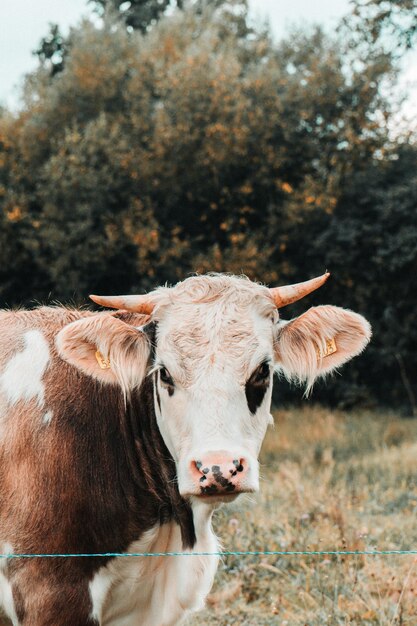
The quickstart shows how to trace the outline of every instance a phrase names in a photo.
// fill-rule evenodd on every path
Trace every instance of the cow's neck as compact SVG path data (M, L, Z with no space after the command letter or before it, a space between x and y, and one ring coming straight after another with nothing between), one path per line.
M192 548L196 540L195 528L192 509L189 503L180 496L178 489L175 463L164 442L158 427L154 408L153 383L151 376L147 376L138 392L131 397L127 407L125 424L126 432L125 440L132 479L134 482L139 503L144 497L150 497L156 503L160 525L173 520L180 525L183 548Z

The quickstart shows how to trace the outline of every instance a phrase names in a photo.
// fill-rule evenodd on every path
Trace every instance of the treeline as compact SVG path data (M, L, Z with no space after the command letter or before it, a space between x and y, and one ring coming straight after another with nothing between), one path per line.
M85 303L88 293L142 292L162 283L179 281L191 272L220 271L244 273L254 279L274 285L303 280L329 269L334 277L319 294L282 312L284 317L294 315L313 303L326 302L358 310L371 320L375 337L366 354L345 368L344 375L316 388L315 398L347 406L380 402L415 410L417 390L417 294L414 287L417 272L417 149L412 136L392 136L389 127L393 107L386 95L395 75L399 49L385 50L378 37L387 24L381 22L371 41L362 28L364 7L357 2L356 11L332 37L316 28L307 33L294 31L287 40L275 44L266 28L253 28L248 21L246 4L242 0L188 3L150 0L129 2L93 1L98 16L72 29L67 39L53 26L38 48L39 68L26 79L21 110L17 115L3 109L0 118L0 305L9 306L55 301ZM283 384L278 389L283 398L291 397ZM407 46L413 45L413 33L410 29ZM367 15L378 23L377 12Z

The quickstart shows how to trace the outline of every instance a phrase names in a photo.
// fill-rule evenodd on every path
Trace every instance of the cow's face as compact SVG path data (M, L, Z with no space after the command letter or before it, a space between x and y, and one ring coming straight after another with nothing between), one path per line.
M274 336L277 327L278 315L267 290L248 282L239 281L240 291L234 285L221 295L224 279L217 281L213 278L201 277L186 281L170 294L170 302L161 305L155 315L157 322L155 357L153 372L156 414L161 433L177 465L179 490L183 496L193 496L230 498L241 492L257 491L259 479L257 458L267 426L271 421L270 406L274 365Z
M102 314L72 323L59 334L57 344L62 356L91 375L105 381L119 384L128 394L132 387L140 385L145 374L153 378L155 412L161 434L177 465L179 492L186 497L196 497L212 503L233 498L240 493L256 491L259 483L258 456L267 426L272 420L270 413L273 371L278 368L289 378L312 385L314 379L332 370L363 350L370 337L370 326L362 316L340 308L328 306L316 307L290 322L281 321L276 306L277 301L273 291L244 279L230 276L212 275L189 278L173 288L161 288L149 295L144 304L156 327L152 360L146 328L135 328L108 314ZM111 306L140 310L141 297L94 298ZM292 286L287 293L290 302L295 300ZM101 365L96 352L104 357Z

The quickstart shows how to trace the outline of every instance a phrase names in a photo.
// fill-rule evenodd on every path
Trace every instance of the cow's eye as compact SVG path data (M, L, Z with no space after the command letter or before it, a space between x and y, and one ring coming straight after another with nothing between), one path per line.
M169 372L165 367L161 367L159 371L160 375L160 379L163 384L170 386L174 386L174 382Z
M251 382L256 384L260 384L264 383L269 379L270 373L270 367L268 363L267 362L263 362L253 373L251 377Z

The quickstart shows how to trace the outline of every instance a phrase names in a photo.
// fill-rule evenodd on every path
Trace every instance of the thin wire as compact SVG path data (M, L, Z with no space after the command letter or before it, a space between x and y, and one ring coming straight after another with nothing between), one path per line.
M115 552L99 553L74 553L30 554L20 553L0 554L0 558L7 559L60 558L96 558L131 557L200 556L216 556L220 557L235 556L333 556L337 555L342 556L368 556L391 555L417 555L417 550L376 550L338 551L334 550L324 551L233 551L211 552L151 552L119 553Z

